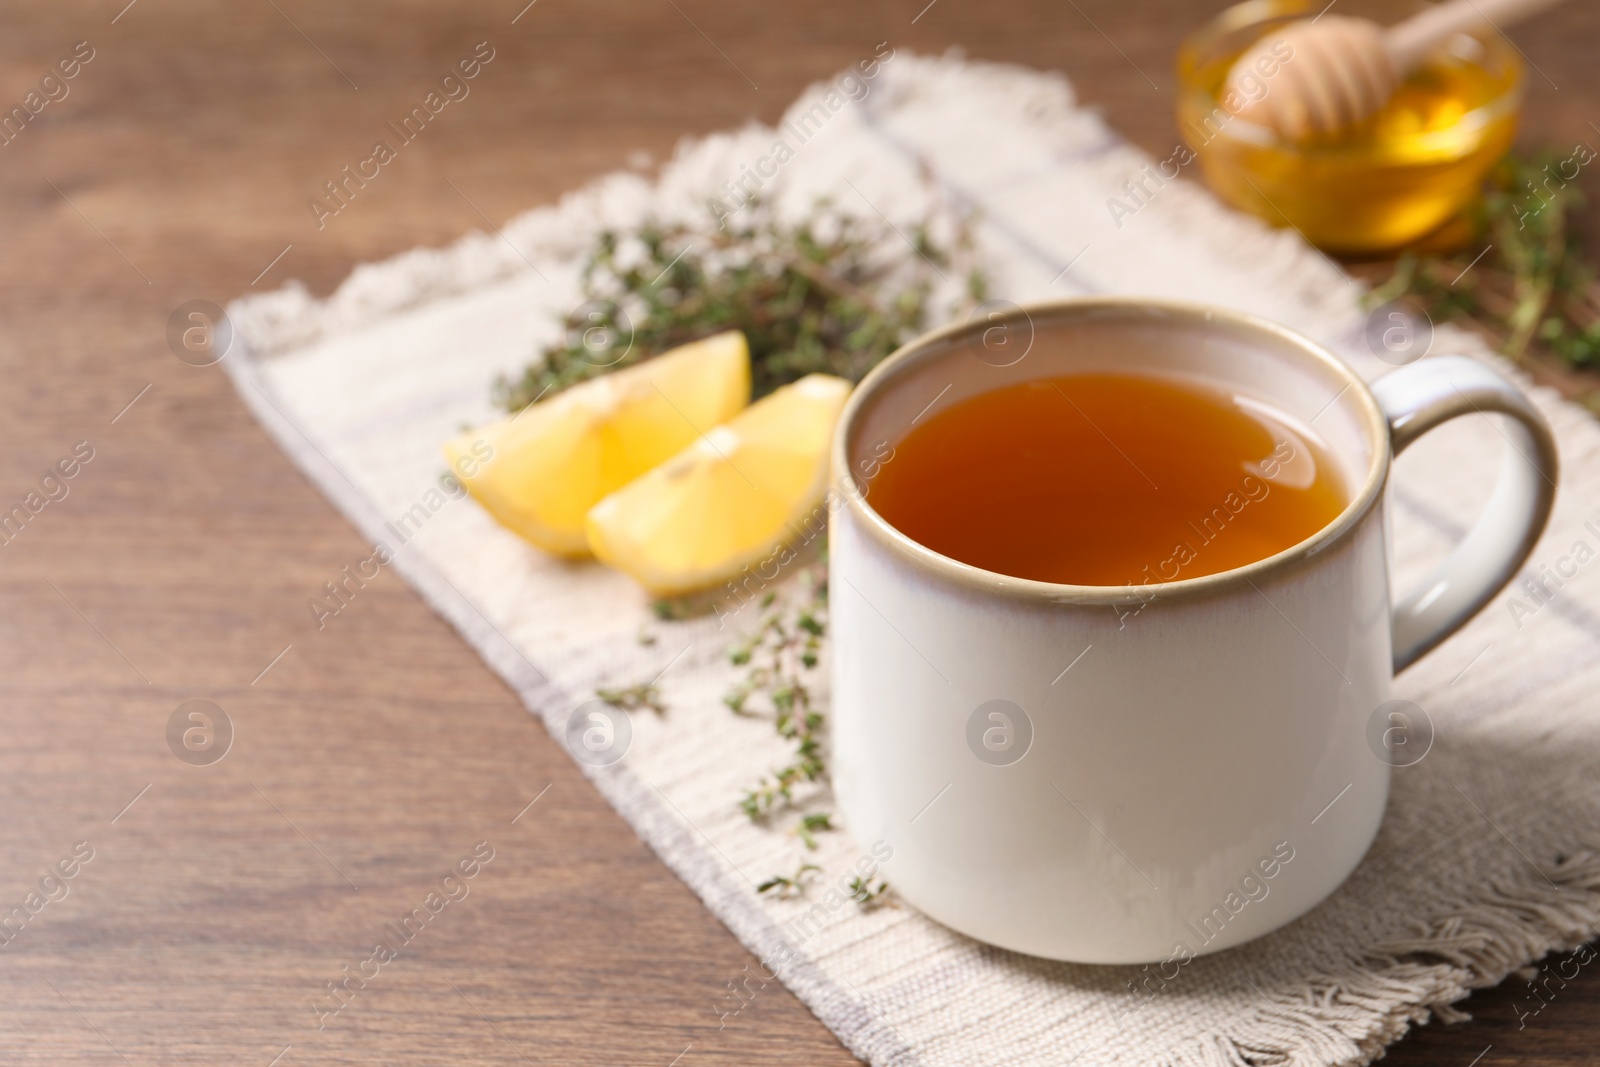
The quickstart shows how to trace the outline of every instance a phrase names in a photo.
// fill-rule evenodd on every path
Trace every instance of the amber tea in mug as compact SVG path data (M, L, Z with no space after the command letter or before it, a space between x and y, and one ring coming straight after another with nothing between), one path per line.
M891 525L928 548L968 565L1015 577L1072 585L1111 586L1169 582L1231 570L1296 546L1335 520L1349 499L1315 430L1266 404L1184 378L1116 373L1081 373L1016 383L969 397L924 415L898 442L871 485L871 504Z
M1549 517L1559 476L1555 440L1537 408L1484 362L1432 354L1367 383L1331 351L1273 322L1221 308L1139 298L1089 297L977 315L913 341L869 371L842 410L830 456L836 507L829 523L830 771L838 813L858 839L893 843L882 873L905 904L969 937L1031 956L1093 964L1139 964L1223 950L1285 926L1327 898L1356 868L1382 825L1393 763L1381 733L1395 673L1420 659L1482 609L1523 568ZM1453 554L1403 588L1391 581L1387 490L1392 460L1445 421L1496 414L1506 445L1492 497ZM1240 890L1240 876L1293 849L1267 895Z

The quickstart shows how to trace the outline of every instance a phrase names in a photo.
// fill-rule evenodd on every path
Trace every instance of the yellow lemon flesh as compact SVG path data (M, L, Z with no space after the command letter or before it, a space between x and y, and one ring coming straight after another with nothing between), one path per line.
M678 595L720 584L775 553L807 526L814 530L827 519L817 511L827 486L829 445L836 420L852 387L845 379L815 373L776 391L701 437L675 457L599 502L589 513L587 526L590 548L599 559L629 574L656 596Z
M443 445L446 456L468 490L497 521L542 549L564 557L589 554L584 517L595 503L680 452L684 447L749 405L750 367L747 343L742 333L731 331L679 347L635 366L573 386L506 419L459 436Z

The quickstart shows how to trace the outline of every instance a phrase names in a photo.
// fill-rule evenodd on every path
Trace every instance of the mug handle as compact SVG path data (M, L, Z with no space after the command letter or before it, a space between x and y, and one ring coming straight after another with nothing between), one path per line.
M1493 494L1471 530L1451 554L1394 606L1392 618L1393 668L1397 674L1439 644L1484 607L1515 575L1532 551L1546 525L1555 499L1558 457L1555 439L1545 419L1519 389L1486 364L1464 356L1442 356L1411 364L1377 379L1370 387L1388 423L1393 457L1430 430L1461 415L1497 413L1511 417L1501 434L1507 442Z

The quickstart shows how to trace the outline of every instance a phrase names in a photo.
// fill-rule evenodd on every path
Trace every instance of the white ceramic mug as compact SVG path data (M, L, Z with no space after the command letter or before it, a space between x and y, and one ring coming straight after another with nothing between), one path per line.
M1487 603L1520 568L1544 526L1554 498L1557 458L1551 431L1526 397L1487 366L1460 356L1423 359L1367 385L1332 354L1277 324L1224 311L1143 300L1096 299L1041 305L930 334L904 347L869 374L846 405L832 448L837 507L830 528L833 777L839 806L854 836L894 847L884 873L899 895L931 917L974 938L1037 956L1091 963L1147 962L1210 952L1252 939L1296 919L1330 894L1365 855L1382 819L1392 765L1368 742L1369 725L1389 697L1392 675L1434 647ZM1156 585L1090 588L1018 579L971 567L913 542L872 510L871 481L911 425L929 411L1010 383L1069 373L1112 370L1192 378L1268 404L1326 445L1350 503L1333 522L1299 545L1234 570ZM1478 412L1503 414L1507 447L1493 498L1461 546L1416 588L1391 606L1384 496L1391 458L1436 424Z

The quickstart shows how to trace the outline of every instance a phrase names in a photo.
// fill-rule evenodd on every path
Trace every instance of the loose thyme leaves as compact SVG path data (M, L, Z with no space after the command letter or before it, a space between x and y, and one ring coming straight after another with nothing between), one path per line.
M804 894L806 885L812 874L820 872L821 868L814 864L807 863L801 865L792 876L772 876L757 886L757 892L763 894L774 891L779 898L790 898Z
M632 686L621 688L597 688L596 695L599 699L615 707L631 711L647 708L660 716L664 715L667 709L658 687L652 683L640 683Z
M814 834L823 831L829 831L834 829L831 823L831 813L814 813L803 816L793 831L802 841L808 850L814 850L818 847Z
M887 882L880 880L876 886L871 885L870 880L857 876L850 881L849 886L851 897L864 911L871 911L888 902L891 890Z
M755 822L795 803L794 789L802 783L819 781L826 773L822 734L824 716L814 705L808 675L817 665L826 622L827 590L825 559L803 568L783 597L769 591L758 604L764 614L753 634L730 649L730 662L749 669L723 700L738 715L770 714L777 735L795 743L794 759L748 788L739 806ZM815 832L833 828L825 819L807 825L803 819L796 833L813 848Z

